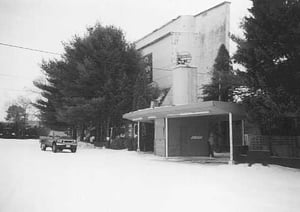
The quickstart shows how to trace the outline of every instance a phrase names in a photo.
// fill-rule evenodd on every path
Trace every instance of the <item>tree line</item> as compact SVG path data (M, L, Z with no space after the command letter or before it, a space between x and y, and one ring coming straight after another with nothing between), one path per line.
M30 99L25 97L19 96L17 99L12 101L8 107L5 118L6 122L0 122L0 137L9 138L38 138L38 136L44 134L45 130L40 124L36 116L37 116L35 108L33 107Z

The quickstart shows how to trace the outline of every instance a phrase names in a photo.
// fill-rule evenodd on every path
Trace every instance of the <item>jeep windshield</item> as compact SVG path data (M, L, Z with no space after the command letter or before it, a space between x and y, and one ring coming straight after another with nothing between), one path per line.
M69 133L68 131L51 131L50 134L50 136L59 137L65 139L72 139L72 137Z

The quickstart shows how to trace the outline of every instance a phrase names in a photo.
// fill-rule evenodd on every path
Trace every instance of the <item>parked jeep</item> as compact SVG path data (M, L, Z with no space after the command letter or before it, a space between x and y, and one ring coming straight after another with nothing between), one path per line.
M45 151L47 147L51 147L53 152L61 151L64 149L69 149L72 151L71 152L75 153L77 149L77 141L70 136L67 132L63 131L57 131L51 130L48 136L41 136L40 139L40 147L42 151Z

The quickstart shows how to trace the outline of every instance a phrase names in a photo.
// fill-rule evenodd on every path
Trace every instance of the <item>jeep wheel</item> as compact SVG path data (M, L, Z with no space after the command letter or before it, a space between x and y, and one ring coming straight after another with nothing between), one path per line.
M71 148L71 152L74 153L76 152L77 148L75 147L73 148Z
M56 143L53 143L52 146L52 150L55 154L57 152L57 148Z

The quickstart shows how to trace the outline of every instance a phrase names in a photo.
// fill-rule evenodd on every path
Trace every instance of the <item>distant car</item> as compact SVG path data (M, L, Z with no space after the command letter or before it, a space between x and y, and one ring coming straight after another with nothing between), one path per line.
M51 147L53 152L62 151L63 149L67 149L71 150L71 152L75 153L77 149L77 141L70 136L69 136L67 132L63 131L57 131L51 130L48 136L41 136L40 139L40 147L42 151L45 151L47 147Z

